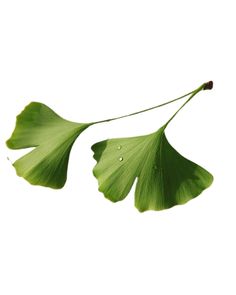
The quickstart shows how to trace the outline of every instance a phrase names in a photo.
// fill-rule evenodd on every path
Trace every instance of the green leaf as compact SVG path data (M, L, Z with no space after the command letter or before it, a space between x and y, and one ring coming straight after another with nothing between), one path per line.
M180 155L168 142L164 132L166 124L156 132L145 136L126 138L111 139L100 142L92 146L94 153L94 157L97 163L93 170L94 175L98 179L99 189L108 199L114 202L123 200L129 192L136 178L138 178L135 193L135 205L139 211L166 209L178 204L183 204L199 195L205 189L210 186L213 180L213 176L203 168Z
M32 151L19 159L13 164L18 175L24 178L32 184L45 186L57 189L63 187L66 181L67 175L67 170L70 151L75 140L90 124L86 124L76 123L65 120L59 116L44 104L36 102L32 102L25 108L21 114L17 116L16 127L11 137L7 142L7 146L12 149L20 149L32 147L36 147Z

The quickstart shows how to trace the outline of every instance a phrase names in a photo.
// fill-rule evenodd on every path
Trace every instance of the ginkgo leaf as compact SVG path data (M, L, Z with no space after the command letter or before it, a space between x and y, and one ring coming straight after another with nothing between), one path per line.
M94 175L98 179L99 189L108 199L114 202L123 200L129 192L136 178L137 182L135 193L135 205L139 211L166 209L178 204L183 204L199 195L205 189L210 186L213 180L213 176L203 168L180 155L168 142L164 132L166 124L156 132L145 136L126 138L111 139L100 142L92 146L94 153L94 157L97 163L93 170Z
M57 189L63 187L66 181L67 175L67 170L70 151L75 140L90 124L75 123L66 120L57 115L57 114L44 104L36 102L32 102L25 108L21 114L17 116L16 126L11 137L7 142L7 146L12 149L20 149L32 147L36 147L32 151L19 159L13 164L18 175L24 178L32 184L45 186Z

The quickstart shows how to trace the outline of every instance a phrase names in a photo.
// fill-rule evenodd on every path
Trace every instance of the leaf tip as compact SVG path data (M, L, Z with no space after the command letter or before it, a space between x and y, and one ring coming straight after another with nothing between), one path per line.
M31 174L26 174L21 171L20 167L18 167L17 162L17 161L12 164L12 165L15 169L17 176L18 176L22 178L26 181L32 185L37 186L41 186L57 190L61 189L65 186L66 180L66 179L62 181L58 182L52 182L49 180L47 181L43 181L39 179L33 178Z
M10 149L14 149L14 145L10 137L5 143L8 148Z

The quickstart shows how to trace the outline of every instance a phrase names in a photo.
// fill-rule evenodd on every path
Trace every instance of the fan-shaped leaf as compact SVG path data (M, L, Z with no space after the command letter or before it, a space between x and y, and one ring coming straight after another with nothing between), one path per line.
M165 135L165 125L156 132L145 136L126 138L111 139L97 143L91 147L94 152L94 157L97 162L93 172L99 183L99 190L109 199L114 202L122 200L127 196L136 178L138 178L135 193L135 204L139 211L152 210L159 210L166 209L178 204L183 204L199 195L205 189L210 186L213 180L213 176L203 168L180 155L168 142Z
M86 124L76 123L65 120L59 116L48 107L41 103L33 102L29 104L17 118L15 129L11 137L7 142L7 146L12 149L19 149L31 147L36 147L32 151L16 161L13 165L15 168L18 175L23 177L32 184L45 186L57 189L63 187L66 181L69 155L73 144L76 139L90 124Z

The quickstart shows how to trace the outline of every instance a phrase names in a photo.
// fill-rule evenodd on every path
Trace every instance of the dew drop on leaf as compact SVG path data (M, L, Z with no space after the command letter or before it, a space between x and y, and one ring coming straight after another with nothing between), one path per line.
M123 161L123 157L120 157L119 160L120 162Z
M122 146L120 145L118 145L117 149L120 150L121 150Z

